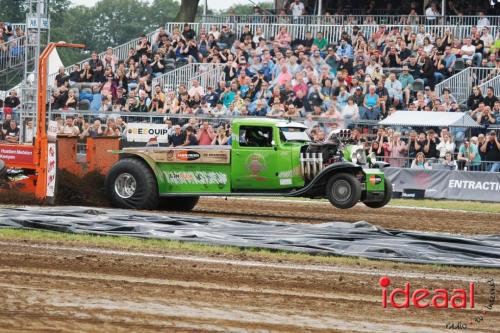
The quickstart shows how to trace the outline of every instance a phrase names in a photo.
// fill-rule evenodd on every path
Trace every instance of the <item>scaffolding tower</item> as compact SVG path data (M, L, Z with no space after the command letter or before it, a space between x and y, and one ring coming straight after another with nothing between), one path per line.
M49 29L50 25L49 0L26 0L26 37L24 73L21 85L21 110L24 120L33 115L33 128L36 128L36 115L38 108L37 97L39 93L48 93L46 92L39 92L37 83L38 77L38 60L42 51L48 44L50 37ZM24 126L21 126L21 131L23 130ZM23 138L23 132L20 137Z

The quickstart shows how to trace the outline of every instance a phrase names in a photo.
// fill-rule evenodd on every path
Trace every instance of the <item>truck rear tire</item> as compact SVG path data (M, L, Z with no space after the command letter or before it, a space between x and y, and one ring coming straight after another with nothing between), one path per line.
M347 209L352 207L356 205L359 201L361 197L361 186L359 181L352 174L344 173L340 173L332 176L329 180L326 186L326 193L329 200L331 204L335 207L342 209Z
M195 207L199 200L199 196L190 196L188 197L164 197L160 199L160 209L172 211L191 211Z
M115 163L109 172L106 178L106 188L113 207L131 209L143 209L148 210L157 209L159 201L158 188L156 177L149 167L145 163L138 159L132 158L125 158Z
M384 183L384 196L382 200L381 201L373 202L367 202L363 203L368 207L373 208L380 208L388 204L390 201L392 197L393 193L392 185L389 180L385 176Z

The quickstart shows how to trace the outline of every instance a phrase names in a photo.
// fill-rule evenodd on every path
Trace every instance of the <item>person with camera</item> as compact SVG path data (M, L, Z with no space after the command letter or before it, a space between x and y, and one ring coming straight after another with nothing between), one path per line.
M426 132L426 138L423 143L424 147L424 153L426 158L429 159L438 159L440 154L439 153L439 149L438 151L437 147L440 143L440 139L436 136L435 132L432 129Z
M493 162L489 171L492 172L500 172L500 142L497 136L497 132L493 130L488 133L486 140L480 147L480 151L485 154L485 160L489 162Z
M403 167L405 164L404 156L405 158L407 150L407 145L401 138L401 133L396 131L393 134L388 143L382 143L387 145L386 149L388 153L389 157L388 161L391 167Z
M196 133L196 138L199 144L202 145L211 145L213 140L215 139L216 135L212 127L207 120L204 120L202 125L197 134Z

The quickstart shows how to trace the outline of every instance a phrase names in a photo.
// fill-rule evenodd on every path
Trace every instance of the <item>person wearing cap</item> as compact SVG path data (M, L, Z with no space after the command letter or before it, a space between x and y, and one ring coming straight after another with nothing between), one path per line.
M462 144L459 148L459 151L457 156L457 160L459 164L459 168L464 170L473 171L479 171L481 164L481 159L478 148L474 142L474 137L470 141L466 138ZM477 141L477 136L475 138Z
M206 103L205 102L209 104L209 106L213 108L217 103L219 99L219 95L215 92L212 86L209 86L208 85L206 94L204 96L203 95L202 102Z
M338 64L337 69L339 71L346 71L348 75L352 75L353 73L353 65L350 60L348 56L344 55L343 57L342 55L341 62Z
M402 71L398 77L398 79L401 83L404 94L404 102L406 106L409 104L410 96L411 92L413 89L414 78L413 77L409 72L409 68L406 64L402 67Z

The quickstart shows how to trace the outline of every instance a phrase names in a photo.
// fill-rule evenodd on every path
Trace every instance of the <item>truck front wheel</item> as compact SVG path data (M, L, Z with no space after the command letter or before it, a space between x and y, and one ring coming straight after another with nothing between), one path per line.
M199 200L199 196L191 196L187 197L164 197L160 199L160 208L163 209L173 211L191 211L195 207Z
M361 187L359 182L353 175L346 173L342 173L334 175L330 178L327 184L326 189L326 193L329 200L331 204L335 207L342 209L347 209L352 207L356 205L359 201L361 197Z
M385 177L384 184L384 196L382 200L381 201L371 202L367 202L363 203L368 207L373 208L380 208L388 204L390 201L392 197L393 193L392 185L390 181L389 181L387 177Z
M127 158L118 161L110 170L106 178L106 187L112 206L117 208L138 209L157 209L159 201L157 181L155 175L145 163L137 159Z

